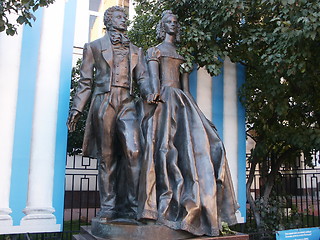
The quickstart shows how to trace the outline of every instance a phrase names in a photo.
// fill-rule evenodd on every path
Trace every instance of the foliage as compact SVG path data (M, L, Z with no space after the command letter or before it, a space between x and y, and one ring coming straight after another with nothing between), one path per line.
M279 196L271 195L269 200L267 204L263 203L264 199L260 198L255 201L257 207L258 206L261 213L262 218L265 219L261 227L264 232L272 232L276 230L292 229L293 228L303 227L301 221L302 217L302 213L298 213L296 206L293 205L291 210L287 213L288 209L286 205L286 198Z
M13 35L17 33L17 25L27 24L31 27L31 20L35 21L36 17L32 14L40 7L46 7L53 3L56 0L0 0L0 32L6 31L6 35ZM10 19L9 15L12 14L17 17L15 22Z
M136 7L137 15L134 20L130 36L135 43L145 49L156 44L155 33L155 25L160 18L162 10L170 9L178 15L182 28L182 41L179 45L179 51L187 59L186 71L191 71L193 62L201 67L205 66L211 75L219 75L223 59L227 56L234 62L240 62L246 66L247 72L246 82L241 89L241 100L246 109L248 136L252 138L256 143L249 160L251 168L247 183L247 197L253 211L258 228L263 228L269 216L260 213L259 208L268 208L271 194L281 165L296 161L297 157L303 156L311 167L311 154L314 149L320 150L320 131L319 127L320 113L320 96L317 92L320 87L320 74L319 69L320 55L320 5L319 1L297 0L255 0L251 1L237 0L216 1L212 0L136 0ZM260 205L251 198L250 189L257 164L261 165L261 180L264 184L261 194Z
M236 233L235 231L231 230L228 224L229 223L223 222L221 223L222 227L221 232L220 230L221 235L225 236L226 235L235 235Z
M271 150L276 153L280 154L294 148L297 155L300 150L304 151L306 157L310 160L310 151L314 148L319 149L320 143L319 132L320 97L316 90L320 87L319 74L319 68L316 63L320 60L319 52L320 46L320 3L304 1L283 0L281 1L251 1L246 11L246 23L244 27L243 42L235 49L246 49L244 56L248 67L248 78L243 90L244 101L247 111L249 128L253 125L256 135L255 140L259 141L259 151L254 152L264 157Z
M76 130L73 132L69 132L68 137L67 151L69 155L73 155L78 154L82 152L82 148L83 138L85 130L86 118L88 114L89 108L89 104L87 104L78 122L77 121ZM73 103L73 99L78 85L78 81L80 80L80 66L83 60L79 59L77 60L76 66L72 68L71 88L70 93L70 100L69 109L71 109Z
M241 0L227 0L223 1L185 0L170 1L166 0L137 0L135 9L137 14L134 20L132 29L129 33L130 39L138 45L142 47L146 50L148 47L153 46L157 43L155 30L157 22L160 20L162 11L170 9L179 16L181 27L182 35L179 52L185 57L187 61L185 68L186 71L191 71L193 68L193 62L195 62L201 67L205 67L211 75L219 75L223 62L220 60L224 59L227 53L225 48L230 44L234 44L232 36L237 34L241 26L240 9L244 8Z
M267 204L263 203L263 198L260 198L255 201L256 206L259 208L261 215L265 220L260 227L260 233L257 239L274 239L275 231L278 231L286 229L302 228L305 227L302 222L303 214L298 212L297 207L294 205L291 206L291 210L288 209L287 203L287 199L282 196L271 195L269 200ZM251 221L253 222L247 220L246 227L247 227L246 231L250 233L255 232L257 227L256 226L256 221ZM248 208L248 214L247 218L252 219L255 214Z
M316 91L320 86L319 69L316 63L319 62L320 18L319 12L320 4L316 2L287 0L277 1L252 1L247 4L244 13L246 22L243 26L242 41L238 46L234 46L235 52L244 52L238 58L243 60L247 66L248 73L246 82L242 90L242 100L246 108L248 133L255 140L256 145L249 160L251 164L251 175L258 163L262 163L260 169L264 188L261 196L263 200L261 203L264 209L269 207L269 198L281 165L296 161L297 157L303 156L311 167L311 156L313 149L320 149L320 131L319 126L320 98ZM269 217L255 212L257 226L263 228ZM252 182L250 175L247 184L247 197L252 209L256 211L258 207L248 192ZM271 164L263 164L269 161Z

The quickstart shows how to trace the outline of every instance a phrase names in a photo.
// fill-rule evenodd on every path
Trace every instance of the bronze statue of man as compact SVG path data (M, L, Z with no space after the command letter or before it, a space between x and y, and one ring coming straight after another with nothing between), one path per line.
M83 144L83 155L97 158L99 164L98 179L101 207L97 217L109 220L117 217L136 218L137 196L140 168L140 163L139 159L140 149L138 118L133 95L133 86L134 82L138 83L141 95L152 100L147 102L153 102L153 94L151 94L143 51L131 43L126 34L127 26L127 19L123 8L116 6L106 10L104 16L104 23L107 30L105 36L92 42L85 44L83 52L83 59L80 71L81 77L69 116L68 123L68 131L74 131L77 121L87 102L91 98L91 103L86 125ZM119 184L120 178L125 178L125 184Z

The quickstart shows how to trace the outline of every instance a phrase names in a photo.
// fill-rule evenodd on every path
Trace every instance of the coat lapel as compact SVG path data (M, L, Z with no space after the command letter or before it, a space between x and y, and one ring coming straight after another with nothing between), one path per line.
M103 57L111 69L112 69L113 63L113 52L110 39L107 31L105 35L105 36L100 39L102 56L104 56ZM132 90L132 81L133 69L137 66L138 60L138 52L137 47L135 47L131 42L129 47L130 51L130 93ZM112 76L112 72L111 70L111 74Z
M105 35L105 36L100 39L101 45L101 49L103 57L108 64L110 68L113 66L113 53L110 40L108 33L107 31Z
M113 53L110 39L108 33L106 32L105 36L100 39L101 44L101 48L102 54L105 60L108 64L111 67L113 63ZM136 49L133 45L134 44L130 43L130 67L131 73L136 66L138 61L138 53Z

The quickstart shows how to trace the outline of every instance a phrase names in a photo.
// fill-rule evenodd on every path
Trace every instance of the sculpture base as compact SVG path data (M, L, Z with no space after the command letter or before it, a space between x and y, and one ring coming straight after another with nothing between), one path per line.
M152 224L141 224L124 220L123 221L119 220L107 223L103 223L97 219L93 218L91 226L82 226L81 231L79 235L74 235L73 238L75 240L101 240L105 239L120 240L175 240L187 239L212 240L248 240L249 236L245 234L240 234L226 236L212 237L202 236L204 237L197 237L187 232L183 231L179 231L173 230L167 227L162 225Z

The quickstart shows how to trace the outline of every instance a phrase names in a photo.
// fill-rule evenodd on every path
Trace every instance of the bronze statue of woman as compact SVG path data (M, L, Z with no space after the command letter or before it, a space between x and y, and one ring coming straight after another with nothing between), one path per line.
M234 192L229 168L223 144L213 124L206 118L197 105L189 92L188 73L181 74L179 70L184 58L177 53L175 43L180 40L180 26L176 16L170 11L165 11L157 28L157 36L164 42L147 50L147 63L152 84L159 94L158 103L152 116L146 120L142 127L145 135L145 146L139 185L138 219L150 219L176 230L184 230L198 236L202 235L217 236L221 228L221 222L225 222L231 225L237 223L235 214L238 208Z

